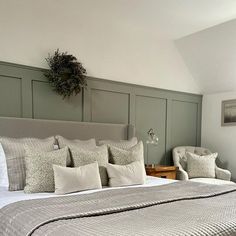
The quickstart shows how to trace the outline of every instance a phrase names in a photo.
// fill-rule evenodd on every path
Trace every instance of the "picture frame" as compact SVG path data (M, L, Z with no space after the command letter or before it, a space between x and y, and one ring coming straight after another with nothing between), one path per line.
M234 100L228 100L222 101L221 121L221 125L224 126L236 126L236 99L232 99Z

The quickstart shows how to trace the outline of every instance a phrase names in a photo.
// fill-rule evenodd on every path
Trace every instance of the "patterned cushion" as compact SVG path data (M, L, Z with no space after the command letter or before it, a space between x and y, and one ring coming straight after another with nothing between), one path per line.
M95 139L83 140L76 139L72 140L67 139L59 135L57 135L56 138L58 142L59 148L61 148L68 147L69 149L73 148L77 148L82 149L80 148L87 149L92 149L96 147L96 141ZM69 152L67 160L67 166L72 166L71 160L71 156Z
M112 146L109 147L110 153L111 154L109 162L113 164L122 165L126 165L131 163L135 161L140 161L144 162L143 144L141 140L137 145L134 146L127 150L126 150Z
M215 178L215 165L216 167L215 161L218 155L217 153L209 154L210 155L201 156L188 152L186 153L187 157L187 171L189 178L199 178L203 177L208 178Z
M108 151L106 146L105 145L103 146L97 147L93 149L89 150L74 148L70 149L71 150L73 166L76 167L82 166L85 165L90 164L96 161L98 162L100 175L102 184L103 186L107 186L108 184L108 178L107 173L106 166L108 162Z
M133 139L127 140L114 141L112 140L101 140L97 143L100 145L105 145L103 144L110 146L112 146L123 149L128 149L134 146L138 143L138 141L136 137L131 138Z
M59 166L57 165L53 165L55 184L55 193L58 194L64 194L68 193L75 192L92 189L98 189L102 188L102 186L99 171L99 167L97 162L94 162L94 163L74 168L64 167Z
M25 161L24 163L25 152L24 145L27 145L38 150L46 151L50 151L54 149L55 138L54 137L50 137L45 139L27 138L18 138L20 139L14 138L0 137L0 143L1 143L5 153L7 165L7 169L9 182L9 190L12 191L19 190L23 190L25 185Z
M68 149L66 146L65 148L48 152L44 152L31 149L27 147L26 148L26 155L25 159L26 171L26 185L24 189L26 193L49 192L53 192L55 191L54 180L53 165L56 164L54 165L66 166L66 161L68 154Z
M107 170L109 178L109 186L114 187L118 187L123 186L143 184L145 183L146 175L146 173L144 167L144 163L141 161L136 161L126 165L118 165L110 164L110 162L107 166Z

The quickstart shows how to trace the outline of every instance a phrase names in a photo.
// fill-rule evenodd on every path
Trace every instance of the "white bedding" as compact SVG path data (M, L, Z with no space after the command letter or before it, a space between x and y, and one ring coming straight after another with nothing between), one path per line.
M0 208L1 208L11 203L12 203L23 200L36 199L40 198L55 197L61 196L62 195L57 195L53 193L44 193L30 194L26 194L22 191L8 191L7 187L0 187ZM147 179L145 184L143 185L129 186L125 188L140 187L144 187L157 186L171 183L176 181L177 180L172 180L147 176ZM102 191L106 191L112 189L117 189L115 188L111 188L107 187L102 189L96 190L90 190L71 194L71 195L82 194L88 194L93 192ZM66 196L68 195L63 195Z

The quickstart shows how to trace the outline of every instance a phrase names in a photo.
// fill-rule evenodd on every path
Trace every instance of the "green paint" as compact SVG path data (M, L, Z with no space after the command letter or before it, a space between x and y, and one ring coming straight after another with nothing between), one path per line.
M146 154L146 133L149 128L154 128L158 135L160 141L158 146L154 147L149 146L148 152L149 154L148 158L150 163L171 164L171 149L177 145L200 145L201 125L201 110L202 96L200 95L172 91L106 80L88 77L88 88L84 90L81 94L68 100L64 100L52 91L44 75L43 69L26 66L3 62L0 62L0 116L26 117L48 119L83 121L113 123L130 123L135 125L137 136L144 141L145 149Z

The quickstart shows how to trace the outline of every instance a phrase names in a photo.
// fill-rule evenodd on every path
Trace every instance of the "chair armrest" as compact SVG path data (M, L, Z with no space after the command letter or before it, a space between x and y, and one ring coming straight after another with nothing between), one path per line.
M231 177L231 172L227 170L223 169L220 168L216 166L215 170L216 172L216 178L219 179L230 181Z
M177 180L188 180L189 178L187 172L181 167L183 166L178 166L179 168L177 172Z

